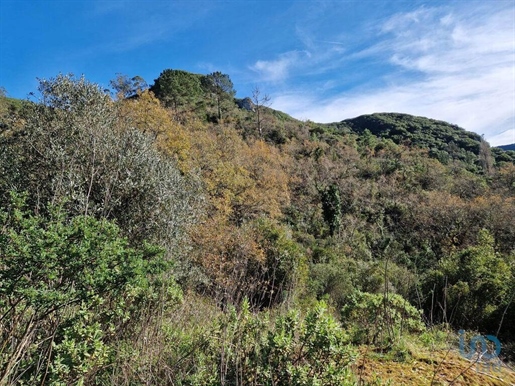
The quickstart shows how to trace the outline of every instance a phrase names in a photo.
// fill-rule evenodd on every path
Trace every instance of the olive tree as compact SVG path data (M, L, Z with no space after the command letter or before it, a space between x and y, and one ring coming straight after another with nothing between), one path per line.
M167 246L170 251L176 251L180 245L184 227L195 220L200 196L193 178L182 176L173 160L160 155L151 137L131 127L125 127L117 120L116 105L100 87L82 78L77 79L70 75L60 75L55 78L40 81L39 100L27 110L25 127L9 140L3 139L4 157L0 157L0 192L5 202L9 190L26 191L29 196L29 202L37 212L44 211L47 204L63 204L70 215L88 215L115 220L125 234L133 243L147 239Z

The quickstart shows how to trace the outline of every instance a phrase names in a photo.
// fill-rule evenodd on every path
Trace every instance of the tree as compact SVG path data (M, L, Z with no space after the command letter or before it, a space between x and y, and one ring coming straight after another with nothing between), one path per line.
M481 229L477 236L477 244L452 254L446 258L442 259L436 267L430 273L427 278L426 287L436 289L435 298L439 305L439 310L429 310L441 316L441 321L451 323L457 326L483 331L486 327L497 328L498 316L513 290L510 286L513 276L513 266L509 264L510 259L496 252L494 247L495 241L489 230Z
M267 94L261 97L261 91L259 87L255 86L252 92L252 101L255 107L256 119L256 126L260 137L264 136L263 135L262 127L264 110L265 107L269 107L271 104L271 97Z
M497 171L493 179L493 183L494 187L500 191L504 192L508 196L515 194L515 165L511 163L503 163Z
M490 146L487 141L486 142L482 136L480 143L479 150L479 161L485 175L490 176L493 174L493 158L491 152Z
M200 80L200 76L195 74L180 70L167 69L162 72L154 82L150 89L155 95L159 99L166 105L164 106L173 108L176 113L178 113L184 108L195 104L202 94L202 90Z
M120 125L127 127L133 127L138 129L142 132L150 135L156 139L166 131L167 127L172 125L170 113L162 105L152 92L147 90L139 94L138 98L125 100L118 103L118 111L120 119Z
M222 105L224 101L228 99L233 98L236 93L232 82L229 76L218 71L209 74L202 78L202 85L205 90L210 93L214 95L216 100L218 113L218 118L221 119L222 117Z
M136 128L146 134L150 134L154 139L157 144L158 149L164 153L176 159L182 172L187 170L187 162L191 145L190 140L183 126L178 122L172 119L172 114L161 103L154 95L151 91L147 90L139 94L138 98L124 100L119 104L120 124L122 125Z
M193 222L197 211L194 203L201 198L191 180L182 176L174 161L161 155L156 148L153 138L119 121L115 104L97 85L87 82L84 78L76 79L72 76L60 75L54 79L40 81L41 102L30 106L26 116L27 122L23 129L24 135L9 141L3 146L4 157L0 157L0 181L8 181L8 186L0 184L0 197L6 200L10 189L29 192L29 203L37 210L44 210L46 203L62 203L70 215L82 214L115 220L131 241L138 242L147 239L169 245L169 251L178 251L185 226Z
M332 236L339 231L342 222L341 217L342 206L340 192L338 187L336 184L332 184L322 192L322 203L324 218L328 224L330 229L330 235Z
M130 78L126 75L117 73L117 77L113 80L110 81L110 86L115 92L117 99L126 99L134 96L142 92L148 88L146 81L141 77L137 76Z

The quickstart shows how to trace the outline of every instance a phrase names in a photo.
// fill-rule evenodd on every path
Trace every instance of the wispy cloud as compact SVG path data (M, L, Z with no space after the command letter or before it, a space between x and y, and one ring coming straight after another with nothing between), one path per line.
M289 77L291 69L301 66L302 62L311 57L311 54L307 51L292 51L281 54L276 60L258 60L249 68L260 75L261 81L270 82L277 82L286 80Z
M461 14L457 15L444 9L427 9L423 8L411 13L396 15L386 22L381 30L383 34L387 34L386 40L388 44L384 46L388 51L382 53L390 56L390 62L410 70L415 70L426 74L471 72L481 73L487 68L513 62L514 44L514 9L510 11L503 8L493 13L487 9L476 10L467 14Z
M115 53L128 52L150 44L164 40L168 37L169 29L164 26L157 25L152 30L142 31L138 34L128 34L127 36L114 38L107 42L103 42L99 47L95 47L93 50Z
M494 136L489 138L489 142L494 146L504 145L509 144L514 144L515 142L515 130L511 129L503 132Z
M323 122L337 121L367 113L391 111L402 112L450 121L470 130L483 134L494 146L515 140L515 10L513 3L500 1L484 7L466 7L454 8L449 6L436 8L422 7L411 12L396 14L378 24L373 41L361 49L343 53L333 51L332 56L327 56L327 61L341 60L355 61L355 65L378 63L392 68L364 87L342 90L334 95L321 95L311 90L302 90L302 99L289 92L280 93L274 100L274 108L283 109L296 117ZM319 40L333 41L331 37Z
M113 22L113 28L107 31L107 35L94 47L90 48L90 51L101 53L108 52L128 52L150 44L162 42L173 37L174 33L186 30L192 25L205 18L216 5L201 0L194 2L168 2L149 0L137 7L133 0L116 0L110 1L96 0L91 9L90 16L93 23Z

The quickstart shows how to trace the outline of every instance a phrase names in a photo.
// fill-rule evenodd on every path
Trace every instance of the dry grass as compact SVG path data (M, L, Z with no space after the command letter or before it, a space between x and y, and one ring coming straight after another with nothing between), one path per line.
M359 349L361 354L355 365L355 371L359 378L361 385L396 385L459 386L471 385L484 386L506 386L515 385L515 371L500 362L489 364L469 361L460 356L458 352L454 350L423 351L419 349L411 353L411 359L401 362L396 361L386 354L376 353L371 348L363 347Z

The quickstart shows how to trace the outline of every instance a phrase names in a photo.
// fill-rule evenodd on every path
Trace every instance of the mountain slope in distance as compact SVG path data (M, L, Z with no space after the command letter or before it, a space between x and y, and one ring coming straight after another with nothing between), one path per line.
M335 123L327 124L326 127L360 135L369 132L377 137L389 139L396 143L428 149L430 156L438 159L443 163L448 163L451 159L460 160L470 164L476 164L483 140L480 135L466 130L454 124L439 120L399 113L375 113L373 114L365 115ZM492 154L495 162L515 162L515 154L506 153L497 148L491 148Z

